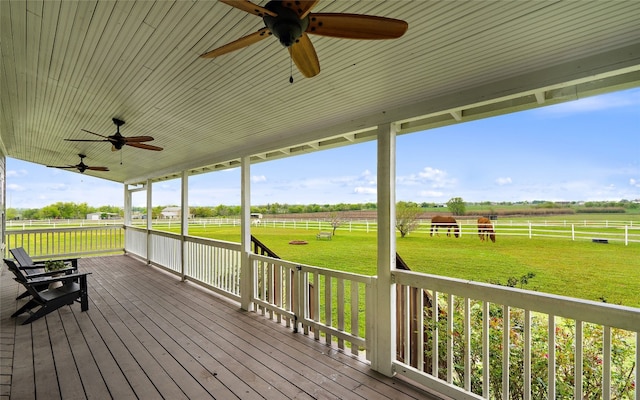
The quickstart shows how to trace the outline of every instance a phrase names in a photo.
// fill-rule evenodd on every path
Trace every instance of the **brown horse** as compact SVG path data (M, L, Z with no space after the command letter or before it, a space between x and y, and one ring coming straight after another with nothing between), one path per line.
M434 216L431 220L431 225L430 236L433 236L435 230L436 236L438 233L438 228L440 227L447 228L447 236L450 236L451 229L453 229L455 238L459 238L459 227L457 223L456 219L450 216Z
M486 241L489 237L495 244L495 234L492 223L490 219L485 217L480 217L477 222L478 224L478 233L481 241Z

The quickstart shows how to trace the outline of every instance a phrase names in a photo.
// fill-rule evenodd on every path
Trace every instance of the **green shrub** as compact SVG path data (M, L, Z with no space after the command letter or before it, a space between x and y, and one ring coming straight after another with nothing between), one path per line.
M576 333L575 322L558 317L555 328L556 386L556 399L574 399L574 392ZM635 389L633 378L634 364L634 338L631 332L612 328L611 337L611 378L612 398L617 399L631 398ZM588 399L602 398L603 348L603 327L591 324L583 324L583 398ZM533 399L548 398L548 316L531 313L531 393ZM520 399L524 398L524 310L511 308L509 315L509 399ZM489 351L491 355L489 363L490 399L503 399L502 377L504 314L502 306L491 304L489 308ZM471 335L470 339L471 391L477 394L482 395L482 302L472 301L470 311ZM453 324L453 383L463 388L465 343L464 336L464 301L456 297L454 301ZM438 328L439 332L439 358L441 365L438 376L443 380L447 376L447 366L441 362L446 359L447 305L444 298L440 298ZM431 368L431 346L434 324L431 318L432 309L426 309L425 363Z

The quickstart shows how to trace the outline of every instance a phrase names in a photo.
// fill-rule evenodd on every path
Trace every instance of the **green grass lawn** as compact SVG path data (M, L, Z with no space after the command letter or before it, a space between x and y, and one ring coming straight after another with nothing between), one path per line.
M458 239L441 235L433 238L421 233L397 239L397 251L413 271L422 272L483 282L498 282L505 284L509 277L519 278L528 273L536 274L524 288L550 293L635 307L640 307L640 244L632 243L627 246L618 242L599 244L584 240L572 241L568 239L513 236L499 236L496 243L481 242L476 235L464 235ZM339 228L332 240L316 240L316 230L252 227L252 234L284 259L305 264L368 275L376 275L376 233L350 232ZM240 240L239 227L207 227L206 229L190 228L190 235L207 237L236 242ZM306 240L308 245L289 245L290 240Z

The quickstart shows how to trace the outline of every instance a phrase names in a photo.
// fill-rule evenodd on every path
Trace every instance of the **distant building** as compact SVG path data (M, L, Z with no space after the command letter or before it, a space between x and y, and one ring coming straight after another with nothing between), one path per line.
M120 218L120 214L116 213L102 212L97 212L93 213L90 213L86 215L86 219L89 220L93 220L112 219L118 219Z
M167 207L162 210L160 214L160 218L165 219L180 219L181 217L181 211L182 211L181 207ZM191 217L190 213L188 217Z
M264 216L260 213L252 213L250 214L251 224L254 225L258 225L260 224L263 217Z

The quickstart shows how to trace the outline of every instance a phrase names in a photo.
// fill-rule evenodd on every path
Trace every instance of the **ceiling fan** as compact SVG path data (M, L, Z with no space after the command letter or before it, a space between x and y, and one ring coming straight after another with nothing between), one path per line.
M282 45L288 48L291 58L303 75L308 78L315 76L320 72L320 65L316 52L308 34L340 38L355 39L393 39L401 37L408 28L407 22L390 18L359 14L337 13L311 13L311 10L320 0L299 1L281 0L270 0L263 8L247 0L219 0L222 2L246 12L263 18L265 26L256 32L203 54L199 57L206 58L214 58L245 47L258 42L270 35L276 36Z
M81 159L80 163L76 165L59 166L47 165L47 167L66 169L70 169L75 168L81 173L83 173L87 170L100 171L108 171L110 170L106 167L101 167L89 166L84 163L83 159L87 156L83 154L78 154L78 155Z
M63 139L67 141L90 142L110 142L112 145L112 151L120 150L125 145L149 150L160 151L164 148L143 143L154 140L154 138L150 136L136 136L128 137L122 136L119 130L121 126L125 124L125 122L116 118L111 119L117 127L117 131L114 135L106 136L83 129L82 131L104 138L105 139Z

